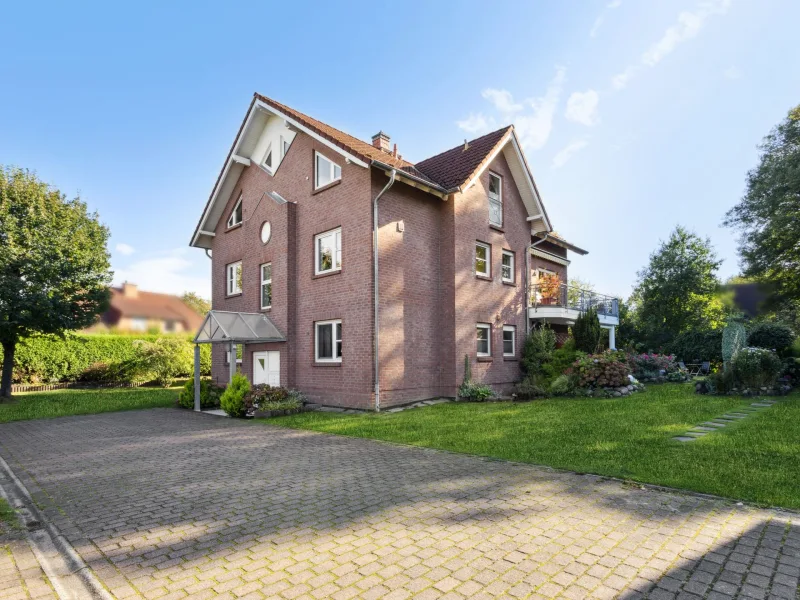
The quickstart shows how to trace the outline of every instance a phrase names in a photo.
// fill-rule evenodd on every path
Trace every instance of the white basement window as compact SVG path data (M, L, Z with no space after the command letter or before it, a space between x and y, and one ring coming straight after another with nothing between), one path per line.
M513 357L516 355L515 348L515 343L516 327L514 326L505 325L503 328L503 355L506 357Z
M315 324L315 358L317 362L341 362L342 356L342 324L341 320L331 320L329 321L320 321Z
M261 265L261 309L271 308L272 275L271 268L271 263Z
M480 276L491 277L491 247L487 244L480 242L476 242L475 247L475 273Z
M242 196L241 193L234 208L231 213L227 222L227 227L229 228L233 227L242 223Z
M503 282L514 283L515 279L515 270L514 259L515 257L513 252L506 250L502 250L502 272L501 274Z
M237 261L237 262L226 265L227 296L228 296L242 293L242 261Z
M330 160L318 152L315 152L315 190L341 179L341 167Z
M491 325L484 323L478 323L476 327L477 343L477 356L482 357L491 356Z
M315 236L315 275L323 274L341 270L341 228L335 229Z
M503 225L503 211L502 188L502 180L497 174L489 173L489 189L488 193L489 205L489 218L490 224L500 227Z

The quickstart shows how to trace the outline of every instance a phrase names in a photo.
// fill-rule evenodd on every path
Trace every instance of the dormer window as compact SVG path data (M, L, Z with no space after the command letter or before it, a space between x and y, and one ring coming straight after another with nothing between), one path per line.
M263 164L271 173L273 170L273 159L272 144L270 143L267 148Z
M497 175L489 172L489 188L488 192L489 206L489 223L498 227L502 227L503 223L502 183L502 179Z
M227 222L227 227L230 228L242 224L242 199L241 194Z
M280 136L280 138L281 158L285 157L288 152L289 146L290 144L288 140L282 136Z
M341 167L316 151L315 156L315 190L341 179Z

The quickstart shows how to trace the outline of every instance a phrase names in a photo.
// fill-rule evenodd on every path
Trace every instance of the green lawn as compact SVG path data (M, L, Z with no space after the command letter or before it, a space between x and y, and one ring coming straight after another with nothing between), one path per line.
M754 401L740 398L695 395L691 384L652 385L644 392L620 399L555 399L525 403L450 403L395 413L353 415L313 412L264 420L271 424L343 435L376 439L544 465L711 493L766 504L800 509L800 394L796 392L776 405L696 441L684 444L670 439L693 426Z
M161 388L142 387L138 388L118 388L85 390L81 389L73 389L42 392L32 392L15 394L11 401L6 400L0 404L0 423L23 420L36 419L147 408L174 406L179 388Z

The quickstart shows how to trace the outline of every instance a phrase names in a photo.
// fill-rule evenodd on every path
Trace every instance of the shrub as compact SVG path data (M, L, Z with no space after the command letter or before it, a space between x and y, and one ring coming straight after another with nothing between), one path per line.
M548 362L544 363L541 370L542 376L539 380L542 384L552 382L565 372L575 361L578 357L579 353L576 349L574 340L571 336L561 347L553 351Z
M630 369L627 363L626 356L620 352L610 350L599 354L587 355L579 358L575 361L567 374L575 376L577 386L582 388L591 387L619 387L629 384Z
M471 367L471 363L468 354L465 354L464 359L464 376L463 383L468 383L472 380Z
M526 339L523 348L521 359L521 367L526 374L540 375L543 365L551 359L556 345L556 334L546 322L540 326L532 330Z
M207 379L200 379L200 403L201 409L208 409L220 407L220 397L224 388L215 384L211 381ZM189 409L194 409L194 393L195 389L194 380L192 376L184 385L180 393L178 402L181 407Z
M153 341L137 340L133 343L137 353L136 360L138 373L147 380L151 380L164 387L170 386L176 377L193 372L193 353L191 345L187 340L176 337L161 337Z
M722 338L722 357L726 368L728 368L732 360L741 348L745 347L746 333L743 324L735 320L729 320L723 331Z
M744 347L734 357L732 363L733 374L736 379L748 388L755 389L772 386L775 382L783 366L780 359L775 352L762 348Z
M266 384L258 384L254 386L245 394L244 401L245 410L249 413L255 410L261 410L265 411L298 409L302 407L305 401L305 396L300 392L280 387L273 387Z
M555 378L551 384L549 390L551 394L557 396L570 394L574 389L571 378L567 375L563 374Z
M495 396L494 392L490 386L473 382L463 382L459 388L458 393L459 398L466 400L478 402L489 400Z
M786 378L791 385L795 386L800 380L800 359L792 357L787 357L783 359L783 364L780 377Z
M240 373L235 373L231 381L222 394L220 398L220 406L230 417L239 418L246 416L246 410L244 401L244 397L250 389L250 384L246 377Z
M748 336L747 341L748 346L775 350L781 356L785 356L789 353L795 338L794 333L790 327L782 323L770 322L764 322L756 325L752 328Z
M574 339L577 350L588 353L594 353L598 351L602 335L602 329L599 322L599 318L595 309L591 307L589 310L579 315L572 329Z
M641 354L630 354L627 358L630 368L634 377L638 379L656 378L662 375L662 370L664 376L671 374L679 373L680 369L673 355L669 355L650 353L645 353ZM685 378L681 377L673 379L681 381Z
M546 396L547 394L546 390L539 384L538 384L534 375L528 374L524 379L515 386L514 392L519 400L531 400L537 398Z
M687 362L701 361L722 362L722 329L701 331L689 331L679 334L667 346L669 352L673 354L680 360Z

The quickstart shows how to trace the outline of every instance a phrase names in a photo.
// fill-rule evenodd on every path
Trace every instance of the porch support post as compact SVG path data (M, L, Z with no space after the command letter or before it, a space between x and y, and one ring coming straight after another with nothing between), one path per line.
M194 349L194 411L199 412L201 411L200 393L200 348L199 344L195 344Z
M236 373L237 363L237 350L236 345L233 341L229 345L229 383L232 382L233 378Z
M609 329L609 348L613 350L616 350L615 338L615 326L610 326Z

